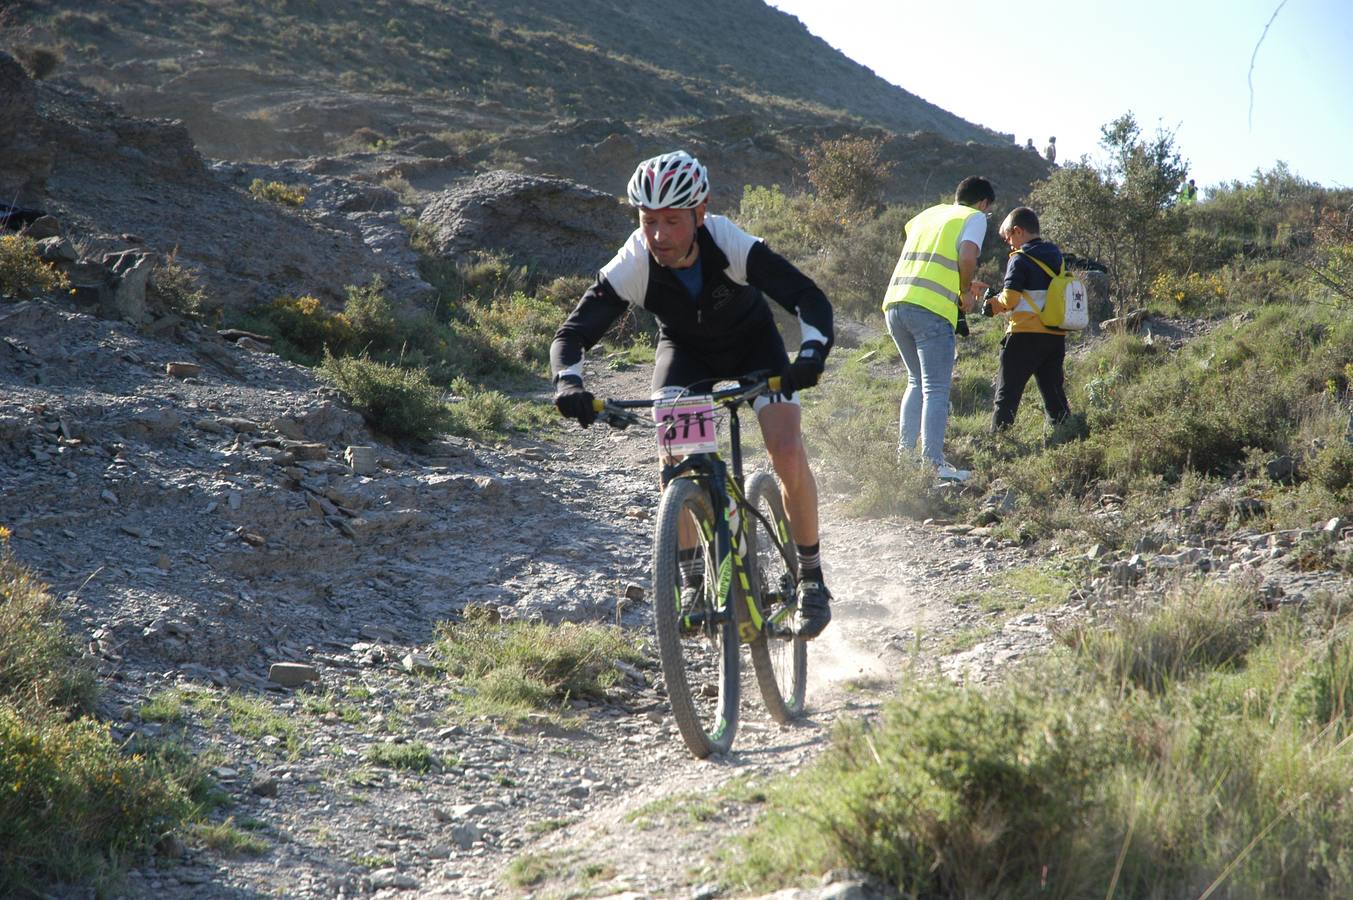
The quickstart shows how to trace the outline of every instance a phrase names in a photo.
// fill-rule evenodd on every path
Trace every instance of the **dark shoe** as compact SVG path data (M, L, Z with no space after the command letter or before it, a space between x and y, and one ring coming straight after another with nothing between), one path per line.
M806 640L810 640L818 636L831 621L830 601L832 596L822 583L815 581L802 581L798 587L798 608L794 622L794 631L797 636Z
M689 636L699 634L704 624L703 620L706 607L704 597L704 586L702 580L696 584L684 586L680 590L680 631L683 636Z

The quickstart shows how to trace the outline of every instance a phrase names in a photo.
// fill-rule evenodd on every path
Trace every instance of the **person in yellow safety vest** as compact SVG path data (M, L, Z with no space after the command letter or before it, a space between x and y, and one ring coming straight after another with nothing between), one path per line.
M1185 184L1181 186L1180 195L1180 204L1185 206L1195 204L1197 197L1197 188L1194 179L1190 178Z
M996 197L989 180L971 175L958 185L953 203L938 204L923 211L906 223L905 243L882 302L886 323L907 368L908 382L900 407L899 454L914 450L919 440L923 457L933 465L942 479L964 481L971 473L951 466L944 458L943 441L947 423L959 310L969 312L976 308L978 294L989 286L973 279L986 231L988 212Z

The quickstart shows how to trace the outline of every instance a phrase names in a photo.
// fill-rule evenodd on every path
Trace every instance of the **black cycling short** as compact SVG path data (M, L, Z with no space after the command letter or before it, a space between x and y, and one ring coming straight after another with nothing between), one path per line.
M733 350L713 354L702 353L686 344L677 344L664 337L659 339L652 379L652 388L655 395L664 389L683 388L692 393L709 393L716 382L735 380L744 375L760 372L778 375L784 371L789 362L783 339L772 322L767 327L748 336L747 340ZM783 401L777 394L768 396L771 402Z

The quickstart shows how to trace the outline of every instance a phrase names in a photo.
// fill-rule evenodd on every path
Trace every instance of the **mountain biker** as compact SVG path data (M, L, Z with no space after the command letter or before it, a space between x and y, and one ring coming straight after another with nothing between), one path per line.
M709 392L715 383L764 369L781 374L781 392L762 395L753 404L774 469L779 477L801 564L795 632L805 638L816 637L831 620L830 598L821 569L816 485L803 442L798 391L817 385L834 338L831 303L813 281L761 241L722 216L707 214L709 185L707 169L685 151L674 151L640 162L628 184L628 200L638 211L638 225L557 331L550 350L558 410L587 428L594 420L593 395L584 388L582 374L584 351L591 348L631 304L647 309L660 323L652 387L654 399L670 399L686 391ZM801 346L791 364L766 296L800 318ZM684 588L698 588L703 574L693 530L679 558Z

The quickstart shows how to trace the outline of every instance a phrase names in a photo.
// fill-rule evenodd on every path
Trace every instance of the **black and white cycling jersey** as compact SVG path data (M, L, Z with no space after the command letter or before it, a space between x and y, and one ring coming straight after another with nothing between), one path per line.
M555 335L550 354L554 376L581 376L583 355L631 305L642 307L656 316L660 326L660 340L704 354L725 354L749 340L765 340L766 328L774 329L768 297L799 318L803 342L816 341L830 349L833 337L832 306L816 284L757 237L752 236L723 216L708 215L696 234L704 280L699 296L693 297L672 270L655 262L645 246L642 230L636 229L606 266Z

